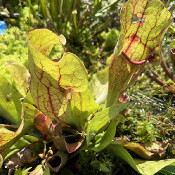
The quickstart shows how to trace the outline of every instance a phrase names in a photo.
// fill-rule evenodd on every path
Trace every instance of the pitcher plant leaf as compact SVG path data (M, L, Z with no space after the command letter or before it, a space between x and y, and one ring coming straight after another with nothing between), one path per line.
M34 126L34 117L39 111L32 105L25 103L23 103L22 110L21 119L22 121L17 131L15 132L8 129L7 126L3 125L0 125L0 153L3 157L6 156L7 153L9 148L18 140L19 140L21 136L22 136Z
M115 47L114 54L109 69L109 81L107 102L106 106L108 107L118 102L118 98L134 81L137 77L143 70L148 59L152 63L159 63L161 59L161 42L164 34L172 22L172 17L169 11L164 7L163 3L159 0L129 0L124 6L121 11L120 24L121 22L121 32L119 40L117 46Z
M19 62L15 60L9 60L5 62L5 65L8 71L9 71L13 78L15 82L15 86L17 90L21 93L23 97L26 95L26 91L29 85L28 82L30 75L26 67Z
M73 54L69 53L64 54L60 60L52 60L48 57L52 49L55 44L64 44L66 43L63 35L59 36L47 29L38 29L32 31L28 33L29 53L29 69L31 76L31 80L30 89L33 99L39 110L43 112L46 116L59 119L59 117L66 111L69 101L71 97L72 91L79 92L86 90L88 81L87 80L87 72L83 64L80 59Z

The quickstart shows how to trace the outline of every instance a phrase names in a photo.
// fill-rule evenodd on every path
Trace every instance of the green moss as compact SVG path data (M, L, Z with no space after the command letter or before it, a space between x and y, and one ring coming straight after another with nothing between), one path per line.
M64 50L64 46L60 45L55 45L52 50L49 57L53 60L56 59L61 59L62 55L65 53Z
M19 25L20 29L25 31L29 31L33 29L37 29L35 28L46 26L46 21L42 20L44 19L39 18L39 9L38 5L34 4L33 3L32 8L31 8L27 6L21 9L19 20Z
M104 49L107 50L113 50L115 46L117 43L119 36L120 32L118 30L114 29L111 29L107 32L103 32L101 35L102 37L105 41L103 44Z
M12 84L12 79L10 75L4 66L5 61L13 59L18 61L25 65L27 68L28 64L28 50L26 40L26 32L25 32L21 30L17 27L12 27L8 29L7 29L5 33L5 35L0 35L0 71L3 76L5 76Z

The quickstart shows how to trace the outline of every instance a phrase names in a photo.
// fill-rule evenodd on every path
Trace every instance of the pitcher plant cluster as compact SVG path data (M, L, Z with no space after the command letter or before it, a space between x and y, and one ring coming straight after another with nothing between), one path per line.
M115 155L121 158L131 165L137 171L142 174L148 174L149 170L149 166L144 165L149 162L151 167L159 164L158 168L154 171L158 171L165 166L174 162L175 159L164 161L150 161L154 158L154 153L150 152L140 145L135 143L127 142L122 142L114 139L116 131L116 126L125 119L123 110L126 110L128 103L123 103L123 94L132 84L143 70L147 61L155 65L159 65L161 58L161 42L166 31L172 22L172 17L169 12L159 0L129 0L122 8L120 17L121 29L119 40L114 50L114 53L109 66L93 75L90 82L88 80L88 73L82 61L73 53L67 52L59 59L50 60L49 56L54 45L66 45L66 38L62 35L58 35L47 29L36 29L27 34L28 49L28 65L29 71L19 62L12 60L7 61L5 65L7 69L14 79L14 86L11 84L1 75L0 90L1 97L0 108L0 114L14 124L20 125L16 132L11 125L0 125L0 142L1 166L11 155L9 150L14 144L19 143L21 138L28 137L29 130L36 128L43 134L45 142L53 142L55 152L50 155L45 153L43 167L49 167L52 171L57 172L65 165L70 155L74 152L84 149L89 149L98 152L105 148L113 151ZM131 157L125 148L129 149L137 154L141 157L140 163ZM51 161L57 157L61 158L61 163L53 167ZM30 136L30 139L37 144L38 140L35 136Z

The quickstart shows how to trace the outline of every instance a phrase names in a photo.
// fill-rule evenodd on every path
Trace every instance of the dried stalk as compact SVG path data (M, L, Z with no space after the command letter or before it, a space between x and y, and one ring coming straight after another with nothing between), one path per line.
M146 75L154 81L161 86L166 87L170 86L167 84L161 79L156 75L158 74L156 74L150 69L148 69L146 73Z
M172 50L171 48L170 56L173 68L173 72L175 73L175 48L173 48Z
M162 53L162 58L161 67L162 67L166 74L171 80L175 82L175 76L173 72L171 70L168 64L163 55ZM175 60L174 59L174 61L175 61Z
M150 69L148 69L146 73L146 75L158 84L163 87L168 91L173 92L171 93L175 94L175 87L170 85L166 83L160 78L156 75L158 74L156 74Z

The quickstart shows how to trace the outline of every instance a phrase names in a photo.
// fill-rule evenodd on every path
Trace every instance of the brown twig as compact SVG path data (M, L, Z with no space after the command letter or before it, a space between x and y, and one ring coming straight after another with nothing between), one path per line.
M175 82L175 76L173 72L171 70L168 64L163 55L162 53L162 59L161 66L165 72L168 77L173 81Z
M146 75L158 84L164 87L168 87L170 85L167 84L161 79L156 75L158 74L156 74L150 69L148 69L146 73Z
M173 72L175 73L175 48L173 48L172 50L171 48L170 56L173 68Z
M148 69L146 73L146 75L158 84L163 87L168 91L173 92L171 93L175 94L175 88L172 86L166 83L160 78L156 75L158 74L156 74L150 69Z

